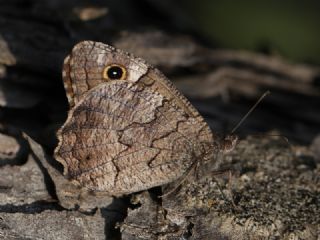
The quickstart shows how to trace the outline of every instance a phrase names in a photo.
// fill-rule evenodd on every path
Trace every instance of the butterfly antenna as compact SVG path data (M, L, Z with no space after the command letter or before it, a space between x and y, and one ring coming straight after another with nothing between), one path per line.
M253 111L264 98L271 93L269 90L265 92L264 93L257 101L250 109L243 118L239 121L237 125L232 129L231 134L233 134L241 125Z

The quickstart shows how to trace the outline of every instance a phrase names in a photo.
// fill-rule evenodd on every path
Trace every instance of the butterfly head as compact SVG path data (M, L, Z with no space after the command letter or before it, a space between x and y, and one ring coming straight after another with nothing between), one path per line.
M220 151L224 153L228 153L232 151L236 146L239 140L238 136L234 134L229 134L231 135L227 135L223 140L222 138L220 146Z

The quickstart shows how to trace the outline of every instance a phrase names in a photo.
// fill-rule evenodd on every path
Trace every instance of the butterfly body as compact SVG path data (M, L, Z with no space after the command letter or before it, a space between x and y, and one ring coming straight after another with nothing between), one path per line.
M69 56L65 60L63 68L63 80L70 107L67 120L57 133L59 144L55 151L55 158L64 165L64 174L80 186L96 191L102 191L114 196L119 196L143 190L171 182L177 179L187 172L196 160L204 161L213 159L213 142L214 136L206 123L195 108L189 102L160 71L149 65L143 60L102 43L85 41L76 45Z

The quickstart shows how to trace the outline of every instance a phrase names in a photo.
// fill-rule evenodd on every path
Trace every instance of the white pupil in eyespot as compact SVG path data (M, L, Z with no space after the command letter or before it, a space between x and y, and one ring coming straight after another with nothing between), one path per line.
M121 67L117 66L113 66L111 67L107 70L107 74L109 79L121 79L122 75L123 75L123 71Z

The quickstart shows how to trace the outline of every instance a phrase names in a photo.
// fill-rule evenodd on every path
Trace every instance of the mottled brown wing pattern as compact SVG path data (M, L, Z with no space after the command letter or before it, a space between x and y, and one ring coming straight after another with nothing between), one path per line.
M59 144L55 151L55 158L64 165L64 172L68 177L81 186L98 191L104 191L114 196L118 196L146 189L168 183L180 177L187 172L195 161L213 159L213 136L207 124L186 98L180 94L173 85L163 74L140 59L104 44L86 41L76 45L69 56L65 60L63 69L63 77L66 91L71 109L67 120L58 133ZM107 80L102 77L103 68L111 64L117 64L124 67L127 72L125 80Z
M65 166L65 173L72 179L78 181L81 185L97 191L105 191L113 195L119 195L134 192L173 181L183 174L190 166L196 157L200 155L203 148L209 145L202 145L201 135L206 128L205 123L189 117L180 109L168 102L164 97L150 89L122 81L118 81L108 84L104 84L90 90L83 99L79 101L71 111L65 125L60 129L59 136L60 143L56 151L56 158Z
M138 58L134 58L129 54L102 43L90 41L85 41L76 45L73 49L70 55L65 58L62 72L64 84L70 107L74 106L85 92L98 85L107 81L102 78L103 69L110 64L118 64L126 67L127 71L127 80L133 82L139 80L143 75L147 73L148 67L144 60Z

